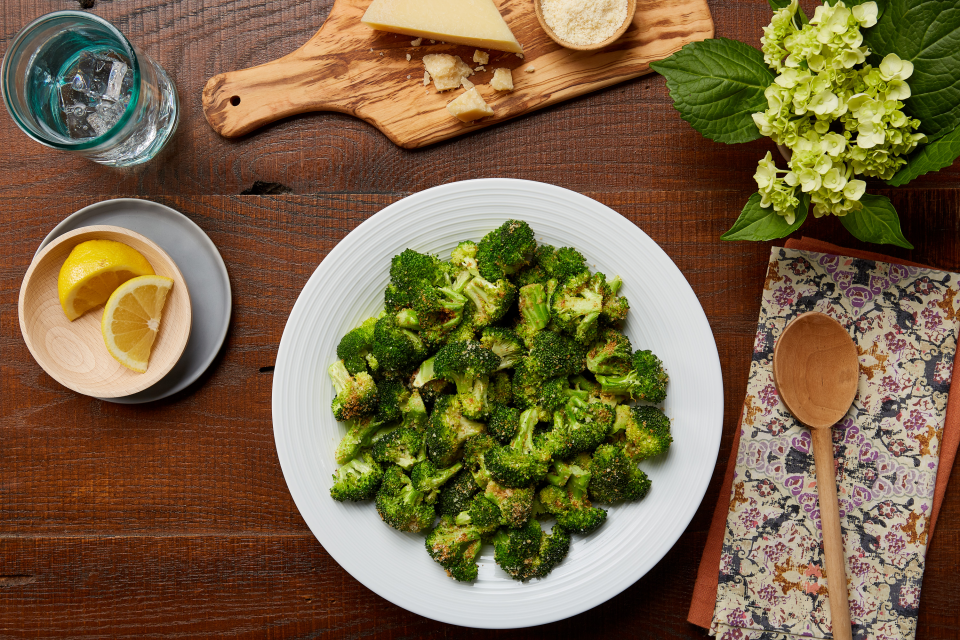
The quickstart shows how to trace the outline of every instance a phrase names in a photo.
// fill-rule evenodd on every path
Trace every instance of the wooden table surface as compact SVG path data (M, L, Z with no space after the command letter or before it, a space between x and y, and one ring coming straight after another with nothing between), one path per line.
M203 119L199 95L207 78L220 72L258 64L291 52L314 33L330 9L330 0L99 0L91 11L113 22L171 73L182 98L182 122L168 150L141 169L117 171L38 145L22 134L4 112L0 118L0 254L0 454L0 638L163 637L379 638L518 637L526 638L703 637L705 632L685 622L696 571L743 397L770 244L719 242L755 186L752 177L758 158L773 146L765 140L730 148L705 140L677 116L660 76L650 75L456 140L412 152L398 149L371 126L341 114L314 114L288 119L238 141L218 138ZM620 212L656 240L673 259L700 298L717 340L723 371L726 407L719 460L703 503L678 543L650 573L615 598L569 620L521 631L478 631L441 624L398 608L363 587L330 558L305 526L287 490L275 451L271 419L272 367L287 316L308 276L334 245L369 215L411 193L444 183L486 176L542 180L585 193ZM40 240L64 217L87 204L122 196L144 197L177 208L203 228L219 248L229 271L234 292L232 325L224 348L198 386L151 406L123 406L80 396L59 386L34 363L20 335L16 303L21 280ZM893 198L916 250L890 254L959 270L960 164L895 191L870 187ZM917 638L960 638L960 474L953 476L927 558ZM766 0L710 0L717 34L756 44L770 15ZM75 2L2 0L0 31L5 44L26 22L47 11L79 7ZM811 220L805 234L859 248L835 220ZM280 183L284 194L242 195L257 181Z

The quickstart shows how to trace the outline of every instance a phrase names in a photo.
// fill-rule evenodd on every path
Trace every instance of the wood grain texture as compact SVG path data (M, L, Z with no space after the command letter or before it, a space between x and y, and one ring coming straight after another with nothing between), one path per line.
M477 73L470 78L495 114L466 124L449 115L444 106L459 94L458 90L438 94L434 87L424 88L422 56L434 53L449 53L471 63L474 47L445 44L426 39L420 47L410 47L412 37L374 30L360 22L370 0L336 0L322 28L300 48L281 58L252 68L220 74L210 79L203 90L203 111L212 128L225 137L242 136L284 117L315 111L335 111L355 116L377 127L394 143L405 148L418 148L474 131L650 72L649 63L665 58L689 42L713 37L714 27L705 0L639 0L631 26L618 41L600 51L576 51L559 46L542 30L531 0L504 0L498 4L501 14L524 48L524 57L492 50L488 70ZM497 66L513 69L514 91L497 93L488 84Z
M259 179L283 184L297 193L410 193L455 180L488 177L513 177L546 181L583 192L694 190L756 190L752 177L759 159L774 146L764 141L732 146L714 143L697 134L673 109L663 79L654 73L518 118L506 126L491 127L457 139L410 152L397 147L371 125L350 116L328 112L294 116L265 127L255 135L226 140L215 133L203 117L200 95L207 80L218 73L262 64L292 52L316 32L331 8L332 0L125 0L121 2L100 0L92 11L111 21L169 71L182 97L182 121L166 152L140 168L114 170L38 145L20 132L4 110L0 110L0 133L7 144L0 154L0 195L96 194L102 197L168 194L238 194ZM762 26L769 21L770 10L766 0L707 0L719 36L737 38L758 45ZM0 20L0 50L24 24L48 10L77 7L75 0L51 0L42 4L25 0L4 0ZM960 165L916 180L908 189L960 187ZM900 210L904 216L925 217L923 210Z
M99 225L75 230L56 238L35 257L24 276L18 300L18 315L21 332L31 354L47 373L63 385L79 393L96 397L107 398L126 396L144 390L162 379L176 364L185 348L191 332L191 299L186 283L176 263L154 242L135 232L118 227ZM123 243L140 252L148 261L156 274L173 279L173 288L166 297L160 326L151 352L147 371L141 374L128 369L113 358L105 346L101 325L103 306L94 308L72 321L65 316L58 295L58 277L63 264L74 247L89 240L110 240Z
M364 193L264 196L161 196L153 198L186 214L210 235L224 257L234 289L234 317L225 349L199 386L148 407L116 405L73 394L54 382L32 361L19 333L15 307L20 282L39 241L63 217L102 198L94 194L43 198L0 198L0 249L8 257L0 266L0 439L0 638L96 638L100 637L392 639L421 638L705 638L703 631L684 622L698 565L745 390L770 243L721 243L718 238L749 193L734 191L587 192L639 226L665 249L691 283L713 328L723 369L725 411L719 463L700 509L674 548L648 575L608 603L566 621L522 631L475 631L433 622L392 606L356 582L329 557L308 531L289 495L275 453L270 414L271 371L285 320L315 266L347 232L400 196ZM929 551L924 579L918 640L957 638L960 620L960 474L954 474ZM960 268L957 221L960 190L889 191L898 207L926 212L922 219L907 219L904 232L918 248L893 254L954 269ZM835 220L817 228L819 238L835 239L845 232Z

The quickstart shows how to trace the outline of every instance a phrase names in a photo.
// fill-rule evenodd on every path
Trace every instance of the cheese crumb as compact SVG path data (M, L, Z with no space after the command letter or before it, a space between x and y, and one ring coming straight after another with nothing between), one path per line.
M498 91L512 91L514 88L512 77L512 71L508 68L496 68L494 74L489 86Z
M414 47L418 47L421 45L423 38L419 37L411 41L411 46Z
M406 54L406 60L409 61L412 59L412 58L411 54Z
M494 111L487 104L480 95L476 88L472 88L467 91L449 103L446 107L449 113L464 122L471 122L479 118L493 115Z
M379 56L381 57L385 55L384 54L383 52L379 52Z
M527 73L532 73L536 71L535 66L531 65L529 65L523 70Z
M411 79L411 75L408 74L406 77L407 80Z
M462 80L473 74L473 70L458 56L452 56L448 54L427 54L423 59L424 66L432 78L438 92L455 89L461 86Z
M521 53L515 53L514 55L519 58L522 59L524 59L524 55Z
M475 67L474 71L476 72L480 72L485 71L485 66L481 65L476 67Z
M489 54L480 50L475 50L473 57L473 61L482 65L486 65L489 61Z
M436 43L436 40L432 39L430 41L431 44Z
M423 81L423 85L426 86L430 84L431 78L429 72L425 71L424 74Z
M541 0L541 9L544 20L560 39L571 44L582 45L596 44L610 38L623 24L628 17L628 0Z
M474 88L475 85L469 80L466 78L461 78L461 83L464 89L468 90Z

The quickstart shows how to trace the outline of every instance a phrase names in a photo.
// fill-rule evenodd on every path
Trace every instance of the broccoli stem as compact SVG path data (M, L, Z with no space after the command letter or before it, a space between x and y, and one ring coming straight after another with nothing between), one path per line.
M342 360L337 360L328 368L328 372L337 394L341 393L345 388L350 378L350 375Z
M420 324L417 312L413 309L404 309L397 313L396 319L397 325L404 329L420 330Z
M412 384L413 388L418 388L435 379L436 377L434 369L434 365L435 357L430 357L421 364L416 374Z
M618 274L614 279L607 282L607 286L608 286L611 297L616 297L623 283L622 279Z
M572 465L566 463L560 460L556 460L553 465L553 473L548 473L547 479L550 484L559 487L563 487L569 479L572 473Z
M530 453L534 449L533 440L533 432L539 420L540 409L536 407L525 410L520 416L518 432L510 444L512 448L523 453Z
M519 289L519 308L526 331L535 332L543 329L548 325L550 318L550 313L545 289L542 284L533 283Z

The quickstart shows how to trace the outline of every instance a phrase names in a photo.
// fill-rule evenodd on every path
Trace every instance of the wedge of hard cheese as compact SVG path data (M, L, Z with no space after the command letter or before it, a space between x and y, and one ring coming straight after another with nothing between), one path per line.
M483 48L522 53L522 48L503 19L492 0L373 0L361 21L372 28L402 34Z

